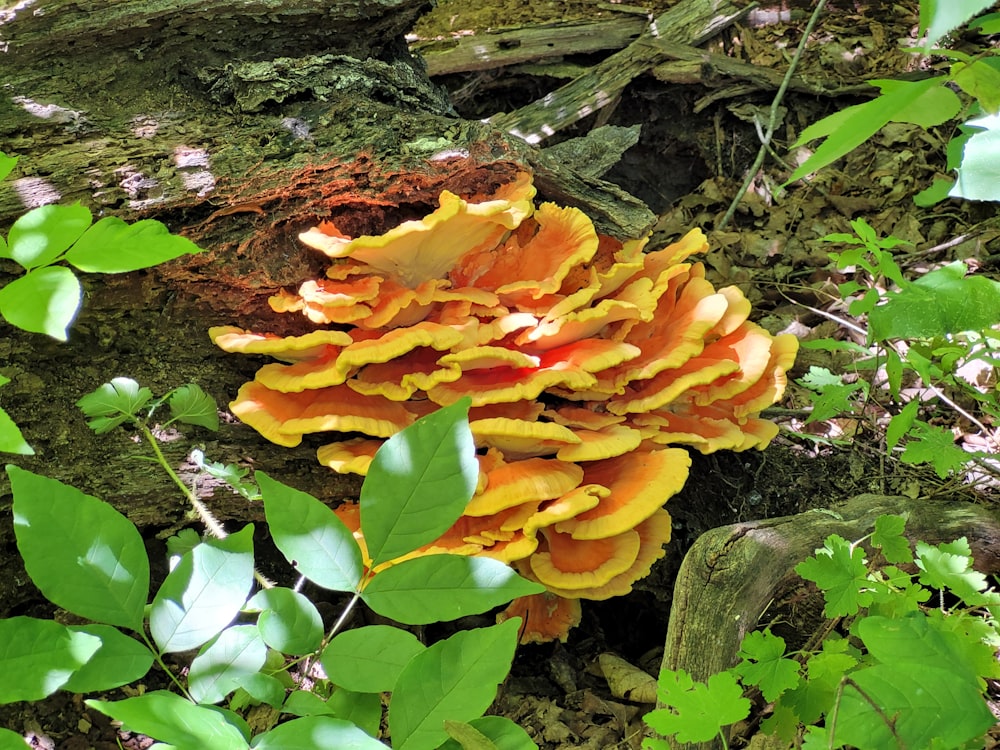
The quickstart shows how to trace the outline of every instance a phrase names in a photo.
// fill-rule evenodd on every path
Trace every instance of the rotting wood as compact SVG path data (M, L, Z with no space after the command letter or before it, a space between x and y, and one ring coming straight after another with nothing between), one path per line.
M559 22L526 27L480 32L445 39L421 40L410 44L410 49L425 59L428 74L432 76L454 73L488 70L521 63L605 50L617 50L625 47L641 35L647 24L646 18L629 15L597 21Z
M855 497L842 506L785 517L737 524L714 529L699 537L684 558L675 585L662 668L673 670L684 669L698 682L735 665L743 636L782 612L782 605L807 587L793 568L820 547L827 536L835 533L851 541L869 535L879 514L906 514L906 535L911 541L921 540L931 544L967 537L978 571L989 573L1000 571L1000 521L996 513L970 503L915 501L907 498L866 494ZM818 630L824 621L818 594L812 594L816 601L811 627ZM704 750L722 746L713 742L676 746ZM809 608L800 603L798 613Z
M613 102L631 81L665 59L664 53L655 46L647 44L645 40L658 37L670 41L697 46L737 21L752 9L753 5L740 7L728 0L683 0L653 21L642 35L625 49L612 55L582 75L538 100L513 112L498 115L490 119L492 124L533 144L537 143Z
M675 43L662 38L645 38L642 43L653 46L671 60L652 67L650 73L660 81L677 84L720 85L724 80L728 85L733 79L746 81L763 90L777 90L785 74L783 70L764 67L741 61L728 56L699 49L686 44ZM869 84L829 85L822 81L809 81L799 76L793 76L788 87L793 91L823 96L833 96L867 94L875 95L876 89Z

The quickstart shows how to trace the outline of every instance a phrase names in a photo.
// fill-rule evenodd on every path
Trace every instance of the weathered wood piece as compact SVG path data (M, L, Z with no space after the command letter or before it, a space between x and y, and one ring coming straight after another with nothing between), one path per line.
M584 21L549 23L529 27L480 32L444 39L420 40L411 44L411 50L421 55L426 62L428 74L432 76L452 73L488 70L516 64L611 49L622 49L641 35L647 23L645 16L623 15L597 21Z
M968 539L978 570L989 573L1000 571L1000 518L995 511L967 503L916 501L907 498L862 494L840 507L806 512L798 515L720 527L702 535L688 551L676 580L662 666L672 670L683 669L700 681L737 663L739 647L744 636L756 628L766 612L780 611L793 592L802 592L806 587L793 568L820 547L827 536L835 533L849 540L860 539L871 532L876 518L883 514L906 514L906 536L912 541L920 540L933 544L950 541L963 536ZM818 628L823 622L818 593L813 595L813 627ZM714 748L715 742L682 747ZM800 603L799 610L811 610Z
M783 70L768 68L741 61L728 56L702 50L686 44L672 42L663 38L646 38L641 42L660 50L670 61L653 66L650 73L659 80L667 83L713 85L740 80L746 81L763 90L777 90L786 74ZM870 84L839 86L828 85L825 81L809 81L794 75L789 84L792 91L824 96L854 95L875 92Z
M538 100L513 112L494 116L490 121L497 127L522 138L529 143L535 144L613 102L630 81L665 59L663 52L645 41L651 38L663 38L669 41L697 46L737 21L750 10L752 6L741 8L729 0L684 0L657 18L639 38L623 50L610 56L587 72Z

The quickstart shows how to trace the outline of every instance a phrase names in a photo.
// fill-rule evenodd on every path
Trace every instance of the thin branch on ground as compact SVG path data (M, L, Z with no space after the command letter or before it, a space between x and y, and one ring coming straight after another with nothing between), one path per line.
M716 229L720 230L727 226L733 217L740 202L749 189L750 185L761 167L777 126L777 113L797 67L804 53L807 42L828 0L819 0L803 33L802 38L790 63L787 71L771 104L767 131L764 135L761 147L743 183Z

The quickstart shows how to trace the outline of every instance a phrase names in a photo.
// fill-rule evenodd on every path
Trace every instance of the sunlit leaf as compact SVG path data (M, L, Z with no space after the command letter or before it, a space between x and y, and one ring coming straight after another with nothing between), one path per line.
M254 750L316 750L316 748L336 748L336 750L386 750L386 745L373 738L351 722L327 716L306 716L281 724L255 738Z
M323 636L323 624L321 616L313 603L301 593L288 588L278 586L258 591L247 603L246 608L250 610L259 609L257 626L265 643L275 650L288 655L301 655L313 652L319 647Z
M20 701L39 701L62 687L76 670L86 663L101 645L100 639L87 633L75 632L56 621L18 616L0 619L0 675L0 705Z
M34 451L31 447L25 440L19 428L16 424L4 410L0 408L0 452L4 452L25 455L33 455Z
M267 648L257 628L252 625L239 625L225 629L214 639L203 647L191 663L188 678L189 691L198 703L217 703L239 687L242 679L259 672L265 663Z
M200 647L227 627L237 615L245 602L253 581L253 526L249 525L223 539L208 539L186 554L168 575L154 598L149 617L149 630L160 649L165 652L183 651Z
M960 109L961 103L957 96L944 86L946 77L937 77L914 82L883 80L868 81L881 89L882 94L872 101L846 108L806 128L792 147L799 147L817 138L825 138L822 144L790 176L788 182L792 182L820 169L845 155L864 142L890 122L912 122L925 128L940 124L952 118Z
M919 5L920 17L920 34L926 33L925 50L929 50L945 35L962 25L972 17L993 5L993 0L921 0Z
M86 700L86 705L122 723L123 727L131 731L141 733L179 749L210 748L214 750L246 750L249 746L249 729L244 721L234 713L212 706L200 706L181 696L164 691L152 691L145 694L116 701Z
M47 266L30 271L0 288L0 313L10 324L29 332L46 334L60 341L67 341L68 331L81 305L82 291L78 280L69 269L59 266Z
M516 617L494 626L458 632L447 639L434 644L412 658L399 676L390 704L388 718L394 750L433 750L449 738L443 724L445 720L467 721L480 717L495 699L499 683L505 679L509 672L522 620Z
M66 260L82 272L121 273L151 267L183 255L200 252L200 248L188 239L171 234L165 225L158 221L148 219L129 224L116 217L105 217L88 229L66 254Z
M147 387L140 387L136 381L130 378L118 377L80 398L76 404L88 419L87 424L97 434L103 434L133 417L152 400L152 392Z
M721 728L745 718L749 714L750 702L742 696L743 690L733 672L722 672L711 676L707 683L694 682L690 675L683 669L675 671L663 669L658 680L658 695L660 702L666 706L646 714L642 719L658 734L676 736L677 741L684 743L707 742L717 737Z
M405 554L440 537L460 516L476 488L479 472L474 443L467 416L471 400L467 397L424 417L388 439L378 450L369 468L360 493L361 526L369 555L375 565Z
M18 157L12 157L0 152L0 180L4 179L15 167L18 161Z
M975 129L965 142L957 179L949 195L971 200L994 201L1000 200L1000 114L992 114L969 121L966 125Z
M66 251L85 231L91 225L92 217L89 209L79 204L67 205L53 205L38 206L17 219L11 227L7 240L7 257L11 258L28 270L50 264Z
M48 600L65 609L87 619L137 630L141 629L149 584L149 565L144 543L135 526L109 504L58 481L8 465L7 470L14 496L13 505L14 528L18 547L29 575Z
M442 554L417 557L397 563L375 575L362 592L362 599L377 613L394 620L413 625L454 620L460 617L484 612L518 597L543 592L545 587L521 577L506 564L489 558Z
M293 567L318 586L336 591L354 591L362 581L363 569L361 551L352 533L330 508L306 493L287 486L258 471L255 476L263 498L266 518L275 544Z
M382 625L372 625L344 631L333 638L322 654L321 661L328 677L335 685L359 692L391 692L401 671L415 655L422 652L425 648L412 633L398 628Z
M192 383L175 389L170 395L168 401L172 419L183 423L201 426L214 431L218 429L219 423L217 405L214 399L203 391L197 384Z
M144 644L111 626L96 624L70 626L70 630L84 633L100 638L101 646L87 662L71 676L63 689L77 693L90 693L108 690L137 681L147 674L154 660L154 655Z

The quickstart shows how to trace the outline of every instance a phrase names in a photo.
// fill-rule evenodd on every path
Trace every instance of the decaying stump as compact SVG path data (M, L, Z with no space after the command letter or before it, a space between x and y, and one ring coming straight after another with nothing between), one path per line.
M852 541L871 533L876 518L883 514L906 515L905 535L911 540L935 544L966 536L973 552L976 568L985 574L1000 571L1000 516L984 507L967 503L928 501L877 495L859 495L840 507L810 511L798 515L720 527L702 535L690 549L681 566L675 586L662 668L686 670L699 682L736 664L743 636L780 615L783 620L792 620L805 642L823 622L821 600L792 569L815 551L831 533ZM698 747L715 747L716 743L704 743Z

